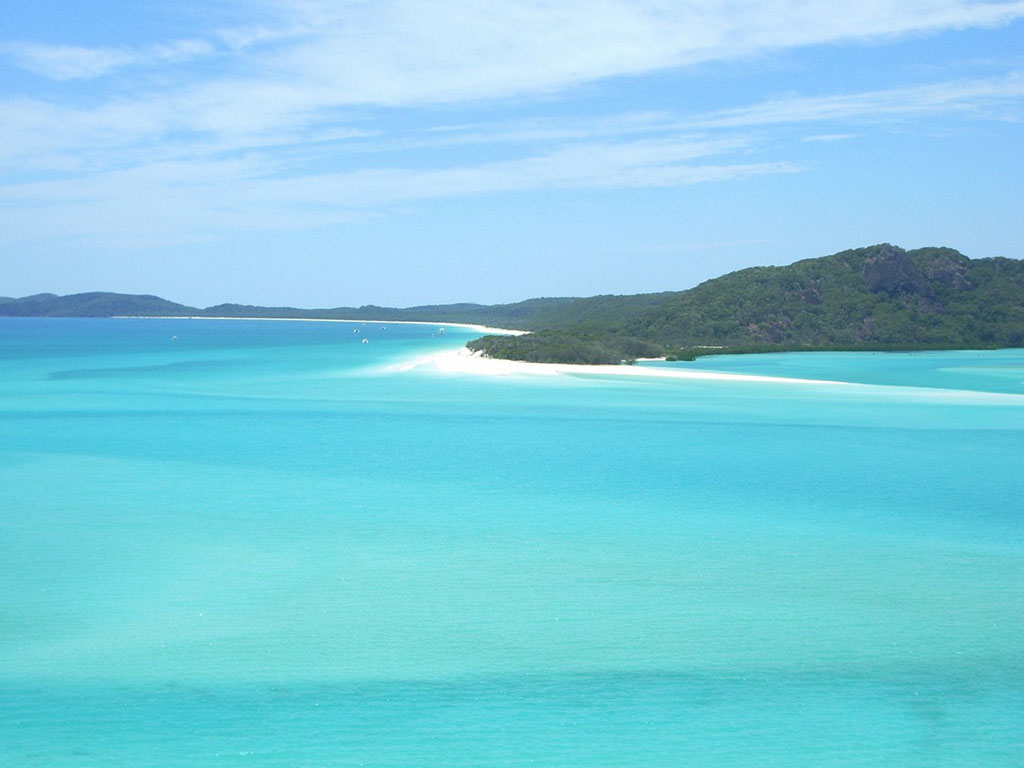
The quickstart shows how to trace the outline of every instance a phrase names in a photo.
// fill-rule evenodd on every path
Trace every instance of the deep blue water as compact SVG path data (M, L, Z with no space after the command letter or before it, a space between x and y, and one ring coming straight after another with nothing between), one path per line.
M1021 766L1024 759L1024 504L1024 350L906 354L812 354L706 358L680 367L850 382L854 385L566 376L486 378L388 366L464 343L473 332L428 326L254 321L1 319L0 324L0 766L681 766Z

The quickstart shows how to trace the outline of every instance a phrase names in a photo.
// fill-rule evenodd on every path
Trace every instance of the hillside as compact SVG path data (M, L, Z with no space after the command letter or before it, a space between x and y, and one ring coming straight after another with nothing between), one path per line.
M909 251L884 244L798 262L784 267L754 267L715 278L686 291L657 295L660 299L651 305L647 297L617 297L613 311L602 311L602 306L572 314L572 319L544 327L543 333L515 338L486 337L469 346L491 356L537 361L580 362L613 362L634 357L663 355L688 359L721 346L726 351L767 351L789 349L889 349L1013 347L1024 345L1024 262L1002 258L971 260L951 248L928 248Z
M881 245L798 262L789 266L746 269L702 284L642 313L625 325L624 330L658 342L680 346L764 344L790 346L931 345L970 346L997 344L1016 346L1024 343L1024 262L1007 259L971 260L952 249L934 248L906 251L890 245Z
M20 298L0 300L0 316L47 317L108 317L118 315L184 315L197 313L195 309L151 295L131 295L103 292L92 292L63 296L47 293Z
M429 305L401 308L366 305L359 307L341 307L325 309L300 309L289 307L266 307L232 304L222 304L193 312L201 316L305 318L318 319L389 320L465 323L530 330L557 323L564 318L563 308L580 300L572 298L540 298L504 305L484 305L468 303L441 305ZM4 311L0 305L0 315Z
M374 305L312 309L289 307L272 307L226 303L204 308L186 306L154 296L110 293L86 293L63 296L48 293L13 299L0 299L0 316L72 317L160 316L236 317L377 320L464 323L537 331L549 328L585 326L605 327L635 317L640 310L656 307L673 293L615 296L535 298L509 304L487 305L464 303L397 308Z
M331 319L436 321L472 323L503 327L508 326L526 330L564 321L566 317L564 309L579 300L572 298L532 299L511 304L489 306L467 303L396 308L371 305L317 309L286 307L268 307L230 303L201 308L179 304L154 296L93 292L63 296L47 293L20 298L0 298L0 316L49 317L182 316Z

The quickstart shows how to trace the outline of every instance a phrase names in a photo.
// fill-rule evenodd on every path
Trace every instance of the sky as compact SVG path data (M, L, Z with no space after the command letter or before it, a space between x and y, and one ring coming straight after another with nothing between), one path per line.
M738 268L795 261L886 241L908 248L949 245L972 257L1024 257L1024 0L862 0L848 4L803 0L295 0L5 0L0 28L0 297L101 290L153 294L199 307L225 302L318 307L514 301L532 297L681 290Z

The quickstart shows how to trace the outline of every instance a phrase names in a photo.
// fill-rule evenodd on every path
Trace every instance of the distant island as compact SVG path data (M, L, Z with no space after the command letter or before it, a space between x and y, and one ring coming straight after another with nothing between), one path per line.
M318 309L223 304L201 309L178 304L155 296L92 292L65 296L42 294L20 298L0 298L0 316L53 317L177 316L375 320L468 323L530 331L522 336L488 335L466 345L488 356L522 361L597 364L632 362L640 358L692 359L703 354L807 350L899 350L1024 347L1024 261L1006 258L970 259L951 248L904 249L885 243L776 267L753 267L711 279L689 290L648 294L541 298L503 305L455 304L392 308L371 305Z

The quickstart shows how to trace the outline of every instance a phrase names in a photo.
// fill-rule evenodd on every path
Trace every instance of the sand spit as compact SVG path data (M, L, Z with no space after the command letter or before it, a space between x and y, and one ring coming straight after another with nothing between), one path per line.
M441 372L493 376L528 375L587 375L712 380L733 381L770 382L821 385L849 385L845 382L801 379L671 368L659 368L636 365L586 365L551 363L536 363L490 358L464 348L449 350L420 357L388 368L393 371L408 371L416 369L433 369Z
M834 380L797 378L721 372L673 367L652 367L641 365L586 365L535 363L488 358L464 347L456 350L450 349L386 367L387 372L420 371L447 374L498 377L527 376L557 376L562 375L578 377L696 380L742 383L782 384L803 387L824 387L835 393L846 393L860 397L888 399L897 398L920 403L932 403L938 405L959 404L1024 407L1024 395L1019 394L897 385L861 383Z

